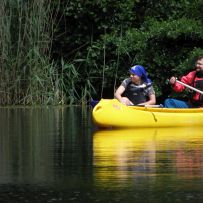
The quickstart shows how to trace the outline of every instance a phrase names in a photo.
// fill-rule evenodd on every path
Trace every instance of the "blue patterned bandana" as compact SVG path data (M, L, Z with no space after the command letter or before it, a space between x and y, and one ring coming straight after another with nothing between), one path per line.
M134 74L141 78L145 83L152 83L152 81L148 78L147 73L144 67L140 65L136 65L134 66L130 69L130 73Z

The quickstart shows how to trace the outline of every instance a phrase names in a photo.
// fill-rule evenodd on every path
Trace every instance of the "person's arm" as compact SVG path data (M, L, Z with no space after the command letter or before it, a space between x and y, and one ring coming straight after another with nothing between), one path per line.
M156 98L155 94L151 94L150 96L149 94L149 100L146 102L138 104L140 105L152 105L156 104Z
M172 86L173 90L177 92L182 92L185 88L185 86L176 82L176 78L174 76L172 77L171 77L169 81ZM192 82L195 76L195 71L194 71L190 72L190 73L186 75L181 78L181 82L182 82L186 84L191 85Z
M116 91L114 95L117 100L126 105L133 105L133 104L127 97L123 97L121 96L125 90L125 87L122 85L120 85L118 89Z
M185 88L186 87L178 83L176 83L176 78L173 76L172 76L169 81L172 87L175 92L182 92Z
M116 91L114 95L116 99L122 103L122 96L121 96L125 90L124 86L120 85Z

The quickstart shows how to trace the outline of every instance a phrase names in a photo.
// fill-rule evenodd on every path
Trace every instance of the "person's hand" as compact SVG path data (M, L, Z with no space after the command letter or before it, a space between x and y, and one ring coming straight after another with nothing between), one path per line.
M171 77L169 81L171 85L174 85L176 83L176 79L173 75L173 77Z
M121 103L128 106L133 105L135 105L126 97L122 97L120 101Z

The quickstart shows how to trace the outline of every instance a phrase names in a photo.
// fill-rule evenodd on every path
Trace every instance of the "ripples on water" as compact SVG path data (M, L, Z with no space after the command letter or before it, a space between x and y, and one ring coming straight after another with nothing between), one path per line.
M163 203L170 202L200 202L203 198L203 139L202 128L143 129L125 130L99 130L92 124L91 115L91 109L78 107L55 108L47 107L39 108L0 108L0 115L0 202L97 202L158 202Z

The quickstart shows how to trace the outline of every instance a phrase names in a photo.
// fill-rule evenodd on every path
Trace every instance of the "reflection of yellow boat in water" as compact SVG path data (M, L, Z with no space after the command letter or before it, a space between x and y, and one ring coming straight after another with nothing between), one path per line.
M94 150L96 150L104 148L119 148L118 145L122 145L122 146L127 148L130 146L134 147L135 151L139 147L143 148L143 144L151 142L156 142L156 145L160 147L164 147L165 146L157 145L163 143L161 144L168 145L166 147L172 148L176 146L167 144L172 143L176 143L181 142L186 143L191 145L195 145L195 141L198 141L203 139L203 128L194 128L190 127L192 128L144 128L132 129L110 130L103 130L95 132L94 137Z
M158 170L163 170L164 163L167 163L169 168L174 168L176 172L180 171L180 174L188 176L188 168L193 169L198 167L199 171L203 171L203 167L200 158L202 158L203 132L203 128L163 128L157 129L151 128L147 129L147 128L140 129L119 130L110 130L96 131L93 137L95 176L99 183L111 184L112 181L117 182L125 181L132 176L155 176ZM182 172L185 167L186 171Z

